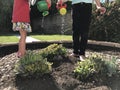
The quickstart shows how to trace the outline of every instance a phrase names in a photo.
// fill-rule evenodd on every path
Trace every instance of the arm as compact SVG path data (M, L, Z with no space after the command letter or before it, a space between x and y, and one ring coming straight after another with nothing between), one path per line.
M62 2L64 3L70 0L57 0L57 2L63 1Z
M101 6L100 0L95 0L96 6L99 11L100 9L100 14L104 14L106 12L106 8Z
M58 9L59 9L64 6L65 7L66 7L66 3L65 5L64 3L70 0L57 0L56 7Z
M51 6L51 0L46 0L48 4L48 8L52 7Z
M68 1L71 1L69 0L57 0L57 4L60 4L61 2L64 3Z

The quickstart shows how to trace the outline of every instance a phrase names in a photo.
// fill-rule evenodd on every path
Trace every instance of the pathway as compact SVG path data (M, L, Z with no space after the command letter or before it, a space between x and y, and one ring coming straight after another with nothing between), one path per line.
M36 42L40 41L40 40L33 38L29 36L27 36L26 41L27 43ZM20 38L20 36L16 36L19 38Z

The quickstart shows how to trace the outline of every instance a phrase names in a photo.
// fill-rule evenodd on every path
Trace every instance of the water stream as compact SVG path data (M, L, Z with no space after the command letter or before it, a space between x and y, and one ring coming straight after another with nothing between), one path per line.
M64 36L65 30L65 16L63 16L65 15L61 16L61 44L64 39L63 34Z
M63 15L61 18L61 34L64 35L65 29L64 31L65 21L65 17Z
M41 26L43 29L44 25L44 17L43 15L42 20Z

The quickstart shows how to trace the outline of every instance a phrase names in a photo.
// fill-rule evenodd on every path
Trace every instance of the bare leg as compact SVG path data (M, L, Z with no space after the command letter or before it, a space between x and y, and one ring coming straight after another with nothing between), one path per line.
M20 38L18 48L18 56L21 57L25 55L26 49L26 40L27 32L25 30L21 30L19 31L20 33Z

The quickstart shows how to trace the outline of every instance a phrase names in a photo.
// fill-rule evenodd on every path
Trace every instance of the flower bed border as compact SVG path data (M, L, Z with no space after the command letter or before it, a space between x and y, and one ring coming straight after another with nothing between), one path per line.
M88 41L88 45L87 49L99 51L107 50L111 51L115 51L119 52L120 50L120 44L118 43L109 42L101 41L96 41L90 40ZM37 42L27 43L27 49L33 50L41 48L44 48L51 44L55 44L53 43L58 44L63 44L63 46L65 46L67 48L72 48L72 41L41 41ZM10 44L0 44L0 57L2 57L6 55L17 51L18 43L12 43Z

